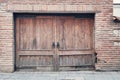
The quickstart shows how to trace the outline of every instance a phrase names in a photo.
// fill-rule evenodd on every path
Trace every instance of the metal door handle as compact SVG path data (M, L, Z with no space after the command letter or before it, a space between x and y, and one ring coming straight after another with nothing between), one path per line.
M52 48L55 48L55 42L52 43Z
M58 41L57 44L57 48L60 48L60 45Z

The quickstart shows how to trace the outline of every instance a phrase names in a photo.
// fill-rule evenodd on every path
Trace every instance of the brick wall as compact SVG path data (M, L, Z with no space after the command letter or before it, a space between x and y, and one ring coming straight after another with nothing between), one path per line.
M10 72L14 71L14 44L14 36L13 13L16 12L20 13L24 12L35 13L42 13L44 12L49 13L53 12L64 13L64 12L71 13L95 13L95 50L98 55L97 54L98 61L95 66L96 68L96 70L120 70L120 47L119 45L115 45L117 41L118 43L120 39L120 36L115 36L115 29L119 29L120 28L120 24L118 22L117 24L113 23L112 18L113 12L112 7L113 9L112 3L113 5L113 0L0 0L0 69L1 71Z
M6 4L6 0L0 0L0 71L10 72L14 71L14 66L13 68L14 61L13 56L14 58L14 39L13 35L14 37L13 33L14 35L13 30L14 30L13 25L13 16L12 12L7 12L6 8L7 2Z

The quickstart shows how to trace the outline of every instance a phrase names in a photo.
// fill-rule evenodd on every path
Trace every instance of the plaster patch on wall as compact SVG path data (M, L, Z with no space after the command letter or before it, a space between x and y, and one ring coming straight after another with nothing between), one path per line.
M120 46L120 41L115 41L114 44L114 46Z
M113 35L117 37L120 37L120 29L117 29L113 30Z

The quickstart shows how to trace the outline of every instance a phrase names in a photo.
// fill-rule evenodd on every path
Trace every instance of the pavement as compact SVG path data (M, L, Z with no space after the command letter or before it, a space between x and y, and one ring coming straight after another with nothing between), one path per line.
M20 72L8 73L4 73L0 72L0 80L120 80L120 72L104 72L88 71L68 71L64 72Z

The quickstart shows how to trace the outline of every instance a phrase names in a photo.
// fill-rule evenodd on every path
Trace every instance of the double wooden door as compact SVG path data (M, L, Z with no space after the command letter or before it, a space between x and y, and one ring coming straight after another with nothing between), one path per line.
M94 55L93 36L93 19L89 18L77 18L73 16L45 16L25 17L21 16L23 17L17 17L16 22L16 67L19 69L26 68L26 69L30 68L32 69L33 68L39 70L56 70L54 71L61 70L79 70L80 68L84 68L88 67L89 68L93 66L94 66Z

